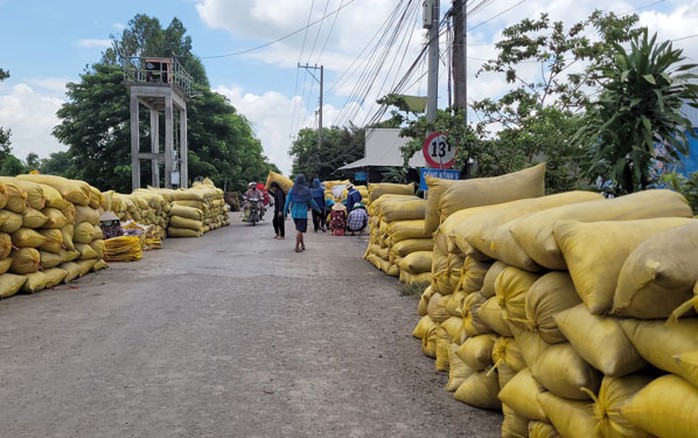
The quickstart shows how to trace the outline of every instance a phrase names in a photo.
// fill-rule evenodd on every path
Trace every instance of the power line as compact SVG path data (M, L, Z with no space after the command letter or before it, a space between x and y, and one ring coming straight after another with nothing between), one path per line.
M265 48L284 40L285 40L323 21L356 1L357 0L348 0L347 2L328 14L301 28L284 36L267 43L248 49L227 54L210 56L200 57L200 59L208 59L221 58L233 56L236 56Z

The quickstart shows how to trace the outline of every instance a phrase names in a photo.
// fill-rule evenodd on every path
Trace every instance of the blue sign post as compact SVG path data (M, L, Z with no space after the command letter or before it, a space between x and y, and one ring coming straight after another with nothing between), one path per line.
M424 191L428 189L426 182L426 176L436 178L452 180L456 180L460 179L460 170L445 169L425 168L420 168L420 189Z

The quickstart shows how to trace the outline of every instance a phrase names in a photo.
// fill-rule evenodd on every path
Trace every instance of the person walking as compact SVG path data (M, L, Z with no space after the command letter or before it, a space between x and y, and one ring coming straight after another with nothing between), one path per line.
M325 212L324 208L325 204L324 185L320 182L319 178L315 178L313 181L311 189L310 189L313 199L320 209L320 212L313 210L312 216L314 231L317 232L320 230L324 233L326 231L324 223Z
M273 196L274 210L273 219L272 223L276 234L274 238L281 240L285 238L285 226L284 209L286 198L285 194L277 181L273 181L270 185L270 190Z
M294 222L296 230L295 251L300 253L306 249L304 241L304 234L307 230L308 221L307 212L311 208L315 211L320 211L319 207L313 199L304 174L297 175L293 186L289 191L287 195L284 207L284 218L288 215L289 211Z

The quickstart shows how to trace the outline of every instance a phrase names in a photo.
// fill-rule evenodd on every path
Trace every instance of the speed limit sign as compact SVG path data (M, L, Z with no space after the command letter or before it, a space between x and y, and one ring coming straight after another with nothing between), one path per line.
M450 168L453 164L456 154L456 148L451 146L448 141L445 134L441 132L434 132L427 137L423 146L423 154L428 165L434 168Z

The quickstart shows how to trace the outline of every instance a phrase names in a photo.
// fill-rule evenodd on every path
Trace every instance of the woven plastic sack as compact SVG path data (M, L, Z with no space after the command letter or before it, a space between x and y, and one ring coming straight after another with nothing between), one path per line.
M465 257L463 264L463 273L460 279L460 287L464 292L468 293L479 292L482 288L486 274L493 263L489 261L480 261L470 257Z
M496 340L492 350L492 358L497 370L501 365L505 365L515 373L520 371L527 367L517 341L513 338L507 337L498 337Z
M407 239L397 243L393 245L390 249L390 251L401 257L405 257L411 253L418 251L432 251L434 246L433 240L429 238L423 238L419 239Z
M455 316L462 317L462 309L463 303L468 294L464 292L460 291L456 291L452 294L445 296L447 301L445 306L446 312L450 315Z
M18 275L10 273L0 274L0 298L8 298L14 295L19 292L22 287L27 280L27 278L23 275Z
M0 181L0 210L4 209L5 206L7 202L8 197L7 195L7 191L4 184Z
M613 438L634 437L649 437L651 436L636 427L621 414L621 410L636 393L652 381L652 377L641 375L631 375L624 377L617 378L604 376L597 396L594 400L594 417L597 422L596 431L596 436Z
M595 428L597 423L593 415L593 407L588 401L568 400L555 395L550 392L545 392L538 395L538 401L546 415L561 437L595 437Z
M427 315L424 315L419 321L413 330L412 336L418 339L423 339L430 331L436 327L436 323Z
M38 271L40 266L40 256L39 251L33 248L20 248L12 251L11 256L13 261L11 266L9 272L22 275L32 273Z
M81 256L80 256L79 260L96 259L99 257L90 244L76 244L76 249L80 252Z
M78 205L89 205L90 201L90 187L87 183L80 181L67 179L59 176L37 174L17 175L18 179L26 180L48 185L56 189L66 200Z
M94 230L93 225L87 222L83 222L75 225L74 228L74 232L72 240L75 244L81 243L88 244L92 242L94 235Z
M90 245L96 254L98 259L102 259L104 258L105 250L105 243L104 239L95 239Z
M28 208L26 212L22 216L22 227L27 228L35 229L40 228L45 224L48 219L42 212L33 208Z
M67 262L60 265L60 268L66 271L67 274L63 281L64 283L68 283L72 281L80 276L81 270L80 266L76 263L72 262Z
M67 207L70 203L62 196L60 192L51 186L44 184L39 183L38 186L41 188L43 196L45 200L45 208L50 208L63 209Z
M200 209L192 207L181 205L174 203L170 209L169 216L178 216L199 221L203 220L203 213Z
M14 178L0 177L4 187L4 193L6 196L6 201L4 209L19 214L23 214L29 206L27 199L27 195L26 191L17 185Z
M97 262L97 260L95 259L89 259L87 260L79 260L75 262L79 267L80 271L80 278L88 273L89 273Z
M421 317L427 314L427 310L428 302L434 292L431 286L429 286L421 293L418 305L418 315Z
M463 322L462 317L458 316L451 316L439 325L445 330L448 335L450 342L460 344L465 340L467 336L464 331Z
M555 321L564 335L581 357L607 376L616 377L627 375L644 368L647 364L624 333L616 318L598 316L590 313L582 303L556 315Z
M560 221L553 226L553 233L566 261L577 291L585 304L593 314L602 314L611 310L613 303L613 297L621 269L629 254L645 240L664 231L690 223L693 219L677 218L660 218L625 221L607 221L588 223L573 221Z
M203 222L178 216L172 216L170 219L170 227L192 229L190 230L198 231L203 230L204 226Z
M47 228L61 228L69 224L68 220L64 214L63 211L55 208L48 207L41 211L47 218L47 220L42 227Z
M38 210L45 208L46 204L46 199L42 185L29 181L25 181L18 179L14 179L16 185L20 187L26 192L27 196L26 200L28 205L32 208ZM1 177L0 181L3 181Z
M489 334L479 335L467 338L456 350L456 355L470 368L476 371L482 371L493 366L492 353L496 338L496 336Z
M12 240L10 234L0 232L0 259L4 259L4 258L8 257L12 249Z
M74 233L74 225L69 224L61 228L60 228L63 238L63 244L67 250L75 250L73 239Z
M545 413L537 400L537 396L546 390L532 376L528 368L526 368L517 373L500 391L498 395L502 403L510 407L519 415L529 420L534 420L547 421Z
M396 221L424 219L426 200L416 198L412 200L387 202L383 204L381 211L382 220L388 223Z
M496 333L502 336L512 337L513 334L510 329L504 318L504 311L500 306L497 297L491 297L486 300L483 305L481 305L477 312L477 316L481 320Z
M20 228L20 229L11 234L12 239L12 243L14 247L19 248L37 248L46 243L47 239L42 235L36 231L32 229L26 228Z
M56 253L45 251L39 251L40 257L40 264L43 269L47 269L57 267L62 264L69 260L67 252L62 252Z
M413 183L406 184L386 183L373 183L368 185L368 200L372 203L380 197L386 194L410 195L414 195L415 187Z
M432 235L427 235L424 231L424 219L416 219L414 220L404 220L391 222L388 226L388 232L392 244L395 244L403 240L414 238L428 238Z
M533 212L543 211L563 205L568 205L601 198L600 194L591 192L579 191L572 191L529 199L515 200L500 204L496 210L480 214L461 224L456 231L475 249L493 259L500 260L510 265L533 272L543 269L529 257L524 250L512 236L511 229L515 220Z
M693 297L692 287L698 280L698 219L683 226L669 230L648 239L639 245L627 258L620 272L614 296L612 314L643 319L667 318L676 307Z
M104 260L99 260L92 266L91 271L94 272L104 269L108 268L109 267L108 263Z
M23 223L22 215L6 210L0 210L0 232L11 234L21 228Z
M43 271L39 271L31 273L25 274L27 280L22 287L22 292L29 293L35 293L45 289L48 281L48 279Z
M417 274L412 274L408 272L404 271L399 271L399 281L404 284L410 285L411 284L426 284L430 283L432 274L429 272L425 272ZM389 265L384 271L387 275L390 270L390 266L393 265Z
M466 297L463 304L463 320L466 333L469 336L476 336L476 335L492 333L493 331L478 315L479 308L485 303L486 299L479 293L473 293Z
M488 298L496 296L495 289L495 284L496 280L499 275L508 265L500 261L495 261L490 267L487 271L483 280L482 288L480 292L484 297Z
M698 429L698 389L679 377L672 374L657 378L638 392L621 410L621 414L636 426L649 433L661 437L684 438L694 438Z
M495 285L495 291L499 305L504 311L504 319L510 323L528 327L528 321L526 317L526 298L531 287L541 276L540 274L535 274L513 266L509 266L503 270L496 280Z
M515 239L535 262L544 267L553 270L566 270L567 266L559 247L553 235L553 225L560 220L574 220L582 222L589 222L617 220L629 220L662 217L692 217L692 212L685 199L678 193L667 190L650 190L635 193L611 199L602 199L552 208L541 212L531 214L518 220L516 224L512 226L510 232Z
M698 377L688 369L684 368L675 358L692 351L696 350L698 343L698 318L687 318L667 324L662 320L644 320L620 319L619 323L623 330L639 353L646 361L660 369L680 376L690 381L698 382Z
M532 285L525 300L526 316L532 328L538 332L543 340L549 344L561 343L567 340L560 330L554 318L559 312L573 307L581 303L571 278L567 272L556 271L545 274Z
M485 409L501 409L501 403L497 395L500 389L496 372L490 372L491 370L480 371L475 372L466 378L456 391L454 395L455 399L470 405Z
M551 346L545 350L530 368L532 376L551 392L558 396L570 399L581 400L590 399L589 394L580 389L585 388L595 393L599 388L602 376L600 372L587 363L574 349L570 343L562 343Z
M451 342L450 337L444 328L440 326L437 326L436 331L436 338L435 361L435 369L438 371L449 371L449 346Z
M438 293L434 293L431 297L428 302L427 311L428 314L434 322L440 323L444 321L451 316L446 309L446 304L448 300L448 297L445 297Z
M400 270L412 274L420 274L426 272L431 273L432 259L432 251L416 251L410 253L403 257L398 266Z
M526 438L528 435L528 426L529 420L519 414L513 409L504 403L502 403L503 420L501 430L501 438Z
M88 222L93 225L99 224L101 215L100 211L89 206L83 206L77 205L76 208L75 223Z
M8 271L12 264L12 259L8 257L6 258L0 258L0 274L4 274Z
M449 392L455 392L462 382L475 371L471 369L455 354L458 344L451 344L449 347L449 378L445 388Z
M446 189L455 183L455 181L426 176L427 194L426 199L427 201L425 213L425 232L429 234L433 233L438 228L441 221L440 206L440 201L443 194Z
M694 386L698 388L698 349L695 350L674 355L673 357L682 371L680 374Z
M542 340L541 336L538 332L526 330L515 325L509 324L510 327L525 363L530 368L532 368L542 354L551 346Z
M532 421L528 423L528 438L558 438L561 436L554 427L554 426L546 422L538 421Z
M271 187L271 183L275 181L278 183L284 192L284 193L288 194L289 190L293 187L293 181L289 178L278 173L271 171L268 174L265 187L267 190Z

